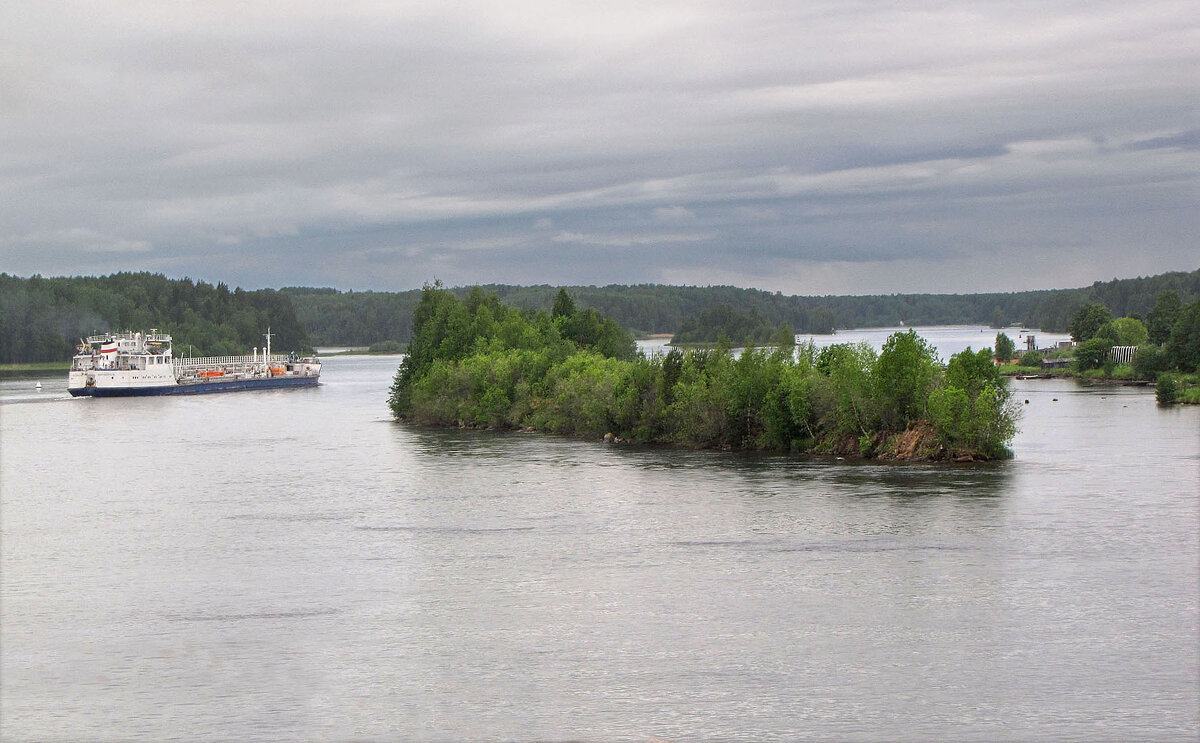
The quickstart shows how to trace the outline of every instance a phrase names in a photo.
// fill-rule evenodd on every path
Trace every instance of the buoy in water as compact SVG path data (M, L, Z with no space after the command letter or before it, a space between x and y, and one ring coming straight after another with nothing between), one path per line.
M35 386L35 389L40 390L42 389L42 385L40 381L38 381Z

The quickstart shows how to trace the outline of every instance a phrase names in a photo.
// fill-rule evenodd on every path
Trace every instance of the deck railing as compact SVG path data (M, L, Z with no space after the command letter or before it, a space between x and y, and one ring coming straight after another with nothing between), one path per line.
M123 340L130 341L139 339L146 342L171 342L171 337L169 334L159 333L155 328L150 331L145 333L138 331L129 331L108 333L88 336L86 342L90 344L97 344L110 341L119 341Z
M267 358L261 355L257 356L244 356L186 357L172 359L175 369L182 371L197 370L216 367L225 368L234 367L245 368L264 364L268 362ZM286 362L287 357L280 355L272 355L268 361L273 365L280 365Z

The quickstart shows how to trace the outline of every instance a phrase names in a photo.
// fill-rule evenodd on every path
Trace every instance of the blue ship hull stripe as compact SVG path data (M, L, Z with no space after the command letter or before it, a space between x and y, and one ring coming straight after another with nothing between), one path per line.
M125 388L113 387L94 387L72 388L68 390L72 396L115 397L149 396L195 394L270 389L309 387L318 385L318 377L286 377L282 378L239 380L228 380L156 387L129 387Z

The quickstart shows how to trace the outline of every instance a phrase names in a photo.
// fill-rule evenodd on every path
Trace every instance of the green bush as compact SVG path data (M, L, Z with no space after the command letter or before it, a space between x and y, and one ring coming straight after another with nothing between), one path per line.
M991 458L1001 458L1011 454L1005 446L1015 434L1017 413L1008 389L993 363L987 349L976 353L968 349L951 357L945 376L945 386L934 391L929 397L930 417L940 441L953 452L977 452Z
M1158 403L1166 405L1176 403L1179 391L1179 385L1177 376L1173 374L1164 373L1159 375L1156 384L1156 399Z
M1112 345L1108 338L1094 338L1080 343L1075 350L1073 365L1077 371L1085 371L1102 368L1107 358Z
M1138 379L1151 380L1156 378L1159 372L1167 371L1167 356L1160 347L1151 345L1139 346L1138 351L1133 360L1133 376Z
M1025 352L1020 358L1020 366L1040 368L1044 358L1040 352L1034 350Z

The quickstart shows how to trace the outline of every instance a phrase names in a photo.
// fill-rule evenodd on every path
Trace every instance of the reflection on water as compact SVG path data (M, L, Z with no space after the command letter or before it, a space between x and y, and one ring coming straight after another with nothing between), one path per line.
M0 551L0 731L6 739L613 739L916 739L1009 740L1083 738L1188 739L1200 729L1200 504L1200 409L1157 408L1150 390L1039 381L1014 383L1025 413L1012 462L962 466L861 464L845 460L607 445L550 436L417 428L390 423L384 401L396 359L334 356L315 390L132 400L57 399L0 382Z

